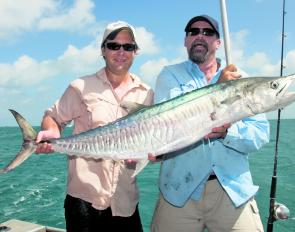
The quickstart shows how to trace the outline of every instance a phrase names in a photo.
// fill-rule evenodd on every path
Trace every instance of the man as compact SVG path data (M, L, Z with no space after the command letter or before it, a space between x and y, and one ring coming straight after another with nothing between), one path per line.
M213 129L211 133L193 146L176 152L173 156L169 155L163 161L161 165L159 184L160 192L160 197L155 210L151 227L152 232L200 232L206 229L210 232L249 231L264 231L254 197L259 187L253 185L248 162L248 153L256 151L263 145L269 141L269 125L264 115L258 115L232 124ZM223 69L220 60L216 58L216 52L221 43L219 29L217 21L208 15L200 15L192 18L185 27L185 45L190 60L178 64L165 67L159 75L156 83L155 98L156 103L170 99L184 93L210 84L239 78L240 74L236 70L235 66L231 65Z
M36 142L59 137L65 125L73 120L74 124L73 134L77 134L90 129L102 126L128 114L121 106L122 101L129 101L145 105L153 104L153 91L135 75L129 72L138 48L134 28L126 22L119 21L110 24L106 27L101 45L101 51L106 65L96 73L76 80L71 83L62 96L53 106L46 111L42 123L42 131L38 133ZM65 201L65 215L67 232L121 231L136 232L142 231L142 227L138 209L138 191L135 179L131 177L134 171L134 165L127 161L115 162L111 160L97 160L89 158L68 157L68 172L67 195ZM44 143L35 153L42 153L53 152L50 144Z

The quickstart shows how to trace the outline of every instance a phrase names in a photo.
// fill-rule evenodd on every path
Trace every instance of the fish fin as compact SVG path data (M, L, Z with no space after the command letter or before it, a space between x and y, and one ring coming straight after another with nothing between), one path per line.
M16 120L19 126L22 131L24 141L25 140L35 140L37 136L37 133L29 123L26 119L25 119L17 112L11 109L8 110L12 113Z
M4 168L0 170L0 173L4 173L8 172L18 166L28 158L31 154L35 152L37 145L36 147L35 141L37 134L37 133L33 128L27 121L27 120L23 118L20 114L15 111L11 109L9 109L15 118L18 124L22 131L23 141L23 143L21 149L17 154L13 160Z
M6 173L12 170L18 166L22 163L36 150L36 146L31 146L31 144L26 144L24 143L21 149L17 155L15 157L7 166L0 170L0 173Z
M239 93L238 95L231 97L230 97L220 103L223 104L230 105L236 101L242 99L242 97Z
M145 167L149 162L149 160L147 159L141 159L143 160L139 160L136 165L136 168L132 176L133 177L134 177L140 173Z
M129 113L132 113L148 106L141 104L134 102L126 101L124 101L119 105L123 108Z

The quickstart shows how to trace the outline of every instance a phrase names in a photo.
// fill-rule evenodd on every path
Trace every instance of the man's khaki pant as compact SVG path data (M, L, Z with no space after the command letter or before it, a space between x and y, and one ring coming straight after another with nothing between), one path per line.
M156 207L153 217L151 228L151 232L203 232L206 227L208 232L229 232L233 231L238 232L264 232L256 202L254 199L249 200L247 203L236 209L233 204L217 180L210 180L212 181L207 181L204 192L201 199L198 201L190 200L181 208L174 206L165 201L161 194Z

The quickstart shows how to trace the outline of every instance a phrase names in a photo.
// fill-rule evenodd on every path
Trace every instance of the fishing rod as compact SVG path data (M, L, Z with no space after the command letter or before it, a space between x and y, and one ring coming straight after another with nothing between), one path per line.
M224 39L225 54L226 60L226 64L228 65L232 63L232 61L230 51L230 40L229 31L227 15L226 5L225 0L220 0L220 6L221 12L222 24Z
M275 148L274 161L273 176L272 176L270 193L269 214L267 225L267 232L272 232L273 230L273 223L277 220L285 220L289 218L289 213L290 215L289 209L284 205L276 202L276 197L277 175L277 168L278 152L278 148L279 136L280 128L281 108L280 110L279 108L278 113L276 136ZM280 76L283 76L283 72L284 64L283 66L284 47L285 31L284 33L285 19L285 13L286 15L285 6L285 0L283 0L283 4L282 25L282 33L281 54Z

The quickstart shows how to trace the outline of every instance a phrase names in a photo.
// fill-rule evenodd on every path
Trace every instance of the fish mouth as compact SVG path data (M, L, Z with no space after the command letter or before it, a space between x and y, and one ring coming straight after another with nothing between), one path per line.
M279 109L280 108L282 108L286 106L292 102L295 101L295 92L290 89L295 89L295 74L286 77L282 77L281 82L282 80L282 85L276 95L279 100L278 101L278 105L280 105Z
M280 87L282 88L278 91L277 96L280 97L284 96L288 95L287 96L291 94L291 95L295 93L289 91L294 84L294 89L295 87L295 75L291 75L293 76L288 76L281 80L283 80L283 86Z
M280 89L282 90L278 91L278 93L276 95L277 97L281 95L285 95L284 94L288 88L287 84L286 84ZM284 92L284 90L285 90L285 91Z

